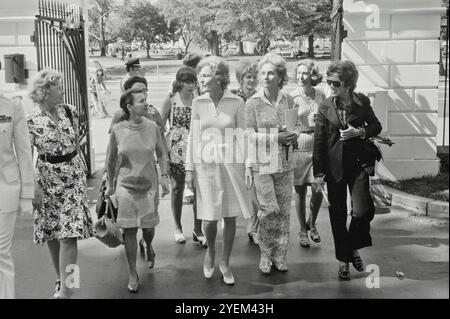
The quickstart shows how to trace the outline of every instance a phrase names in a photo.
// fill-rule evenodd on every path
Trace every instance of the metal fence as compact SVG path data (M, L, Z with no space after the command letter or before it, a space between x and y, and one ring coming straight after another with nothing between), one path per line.
M37 49L37 56L38 70L49 68L59 71L63 74L65 95L65 103L73 105L77 108L79 115L79 137L82 154L81 155L89 171L91 167L90 149L89 128L89 114L86 73L85 35L84 22L81 8L75 5L53 1L39 0L38 7L38 14L35 21L34 43Z

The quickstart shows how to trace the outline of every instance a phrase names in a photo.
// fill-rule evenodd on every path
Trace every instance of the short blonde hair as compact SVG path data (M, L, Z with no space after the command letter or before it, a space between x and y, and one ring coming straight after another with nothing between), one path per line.
M293 74L293 78L297 81L297 71L300 66L306 66L308 69L309 75L311 79L311 86L315 86L322 82L322 75L320 74L320 70L318 66L313 60L309 59L304 59L299 61L294 70Z
M259 61L258 66L259 72L263 66L268 63L269 63L275 66L278 76L282 79L279 85L279 88L282 89L284 85L288 84L289 78L287 72L286 62L284 58L283 58L279 55L272 52L269 52Z
M226 89L230 82L229 69L229 65L224 59L217 56L210 56L205 58L200 61L197 67L197 73L206 66L210 67L214 75L213 75L215 80L219 81L222 88L224 90Z
M256 74L258 73L257 64L248 59L245 59L240 62L235 71L236 79L240 85L242 85L243 79L246 75L248 73L252 73Z
M40 71L39 71L33 79L30 86L29 95L32 101L36 103L41 103L45 101L47 93L47 90L55 86L62 80L63 76L62 74L54 70L50 69L45 69Z

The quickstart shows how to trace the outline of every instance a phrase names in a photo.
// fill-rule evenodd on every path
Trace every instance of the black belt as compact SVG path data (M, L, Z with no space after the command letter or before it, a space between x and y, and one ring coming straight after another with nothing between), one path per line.
M77 151L73 151L72 153L64 154L66 155L56 156L44 154L39 155L38 158L43 161L48 162L52 164L67 162L74 158L77 154Z

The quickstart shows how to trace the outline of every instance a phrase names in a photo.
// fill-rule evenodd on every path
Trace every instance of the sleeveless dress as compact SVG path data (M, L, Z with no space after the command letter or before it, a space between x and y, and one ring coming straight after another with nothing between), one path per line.
M170 173L184 175L185 173L185 166L184 166L191 119L191 107L185 106L182 101L179 92L176 92L171 98L171 108L169 118L169 123L170 127L169 132L169 163Z
M157 209L159 200L158 191L158 178L154 156L157 142L162 143L158 127L153 121L143 118L142 122L138 124L133 124L128 121L122 121L113 126L111 139L115 140L116 150L111 144L111 151L116 151L118 155L117 159L115 179L118 214L117 221L117 226L123 228L152 228L159 224L159 217Z

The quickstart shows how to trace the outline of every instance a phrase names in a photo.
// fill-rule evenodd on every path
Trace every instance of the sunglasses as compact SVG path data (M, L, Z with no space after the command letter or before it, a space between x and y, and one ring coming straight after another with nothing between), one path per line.
M339 88L341 86L341 82L340 81L326 80L326 81L329 86L333 85L334 87Z

